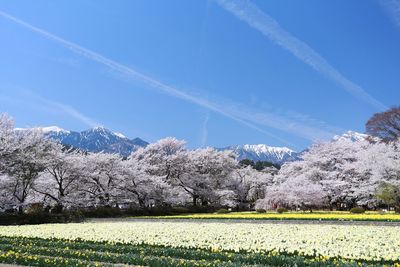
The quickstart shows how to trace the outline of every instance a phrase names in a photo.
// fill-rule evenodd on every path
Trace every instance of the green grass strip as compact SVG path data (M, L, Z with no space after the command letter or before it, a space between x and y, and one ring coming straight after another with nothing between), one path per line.
M26 266L52 267L72 267L70 266L79 267L111 267L112 264L103 263L99 263L91 261L86 261L61 257L51 257L39 255L35 255L30 253L20 253L12 250L10 251L0 251L0 263L11 264Z

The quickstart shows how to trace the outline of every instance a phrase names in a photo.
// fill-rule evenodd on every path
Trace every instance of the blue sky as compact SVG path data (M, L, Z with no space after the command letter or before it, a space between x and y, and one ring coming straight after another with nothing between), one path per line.
M234 144L261 143L277 146L287 146L299 151L315 141L324 140L348 130L363 131L366 120L374 113L400 103L400 0L374 0L300 1L288 0L272 1L220 0L119 1L79 0L58 1L44 0L33 1L3 0L0 4L0 110L14 116L17 127L57 125L63 128L79 131L98 125L123 133L129 137L140 137L151 142L167 136L185 139L190 147L213 146L222 147Z

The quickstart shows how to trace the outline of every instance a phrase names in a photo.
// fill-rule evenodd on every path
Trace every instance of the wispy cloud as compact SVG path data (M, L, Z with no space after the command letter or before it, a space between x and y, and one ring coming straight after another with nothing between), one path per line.
M52 100L38 95L30 91L25 91L25 95L36 102L46 106L47 109L52 110L63 113L69 116L74 118L83 124L87 126L92 127L101 126L101 124L97 122L93 119L85 115L84 114L73 107L69 105Z
M218 4L238 18L248 24L253 28L261 32L264 36L268 37L271 41L285 49L291 53L300 60L311 67L324 76L334 81L347 91L375 108L379 110L384 110L388 107L369 94L360 86L348 79L331 65L318 53L307 44L282 28L273 18L266 14L259 8L249 0L217 0Z
M92 128L97 126L101 126L101 124L97 122L85 115L80 112L74 108L70 106L65 104L52 101L48 100L46 100L47 103L52 105L58 108L64 112L65 113L78 120L82 123Z
M382 6L389 16L390 18L397 27L400 28L400 0L380 0L381 6Z
M241 105L236 103L230 103L226 101L224 103L224 108L229 111L229 113L236 117L239 117L244 120L255 124L262 125L277 129L294 134L308 140L317 141L328 140L334 135L340 133L340 131L334 130L335 127L321 125L321 123L313 123L311 119L295 119L294 116L285 116L280 114L268 112L261 112Z
M330 131L303 124L278 115L273 113L268 113L252 110L240 104L229 101L225 99L215 99L211 100L200 95L192 94L166 84L142 73L79 45L61 38L44 30L34 26L8 14L0 11L0 15L45 37L58 43L73 52L103 65L127 78L133 79L159 91L195 104L202 107L236 121L290 146L294 147L294 144L267 131L261 127L268 127L282 130L307 139L313 141L326 139L331 137L337 133ZM57 105L64 110L88 123L96 123L84 116L79 116L79 113L61 104Z
M38 110L49 113L56 114L62 114L71 117L75 119L86 126L92 127L101 126L103 125L101 124L70 105L57 101L48 98L38 94L29 89L16 85L6 83L1 85L2 89L0 89L0 108L3 108L3 105L12 105L17 107L30 108L34 108L35 111Z
M207 112L204 118L202 123L201 140L201 147L205 147L207 145L208 137L208 123L210 116L211 115Z

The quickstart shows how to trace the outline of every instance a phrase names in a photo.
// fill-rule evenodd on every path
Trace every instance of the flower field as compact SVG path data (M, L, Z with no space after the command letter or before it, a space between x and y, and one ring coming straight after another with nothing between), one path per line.
M233 212L225 214L220 214L212 213L179 215L163 216L151 216L143 217L141 218L160 219L214 219L257 220L313 220L336 221L383 221L400 222L400 214L391 213L381 214L377 212L367 212L363 214L353 214L349 212L330 212L318 211L313 213L307 212L300 212L278 213L274 212L268 213L244 212Z
M151 266L318 266L400 266L395 264L400 263L400 228L395 226L377 226L294 224L267 224L199 222L176 222L139 221L135 222L101 222L74 224L60 224L9 226L0 227L0 262L34 266L109 266L113 264Z

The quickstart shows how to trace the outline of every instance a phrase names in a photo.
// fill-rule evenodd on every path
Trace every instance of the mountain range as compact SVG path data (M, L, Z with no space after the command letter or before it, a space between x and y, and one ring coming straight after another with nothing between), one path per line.
M120 133L111 131L103 127L97 127L81 132L77 132L65 130L56 126L54 126L41 128L45 135L46 136L63 144L78 148L85 151L95 152L118 153L126 157L139 148L147 146L149 143L139 138L130 139ZM293 161L298 159L298 153L286 147L271 147L264 144L260 144L256 145L230 146L217 150L232 150L237 154L239 160L245 159L249 159L255 162L260 161L268 161L273 163L282 164L288 161Z
M248 144L240 146L231 146L220 149L223 150L231 150L235 152L238 156L238 160L249 159L255 162L260 161L266 161L271 162L277 164L282 164L288 162L299 160L302 153L308 150L308 149L298 152L286 147L274 147L263 144L257 144L251 145ZM337 135L332 138L332 141L336 141L349 140L353 142L363 141L371 136L353 131L348 131L341 135Z
M353 131L347 131L347 132L341 135L337 135L333 137L333 141L349 140L353 142L356 142L366 140L367 138L371 138L371 136Z
M296 152L286 147L275 147L269 146L265 144L256 144L250 145L249 143L245 145L235 146L231 146L220 149L223 150L231 150L238 155L238 160L248 159L255 162L260 161L266 161L278 164L282 164L286 162L292 161L299 160L299 153Z
M84 151L93 152L117 153L123 156L128 156L138 148L147 146L149 143L139 138L130 139L120 133L113 132L103 127L96 127L85 131L79 132L65 130L56 126L51 126L49 127L42 127L41 129L46 137L50 138L63 144L77 148ZM24 129L16 129L20 131Z
M40 127L45 136L63 144L77 148L84 151L93 152L118 153L123 156L128 156L141 147L146 147L149 143L139 138L130 139L120 133L111 131L103 127L96 127L82 132L68 131L56 126ZM221 150L231 150L238 155L238 160L248 159L255 162L260 161L266 161L278 164L282 164L286 162L299 160L302 152L297 152L285 147L274 147L263 144L248 144L242 145L230 146L216 149ZM332 141L347 140L355 142L366 139L368 135L362 134L357 132L349 131L341 135L333 137ZM24 130L22 127L15 130Z

